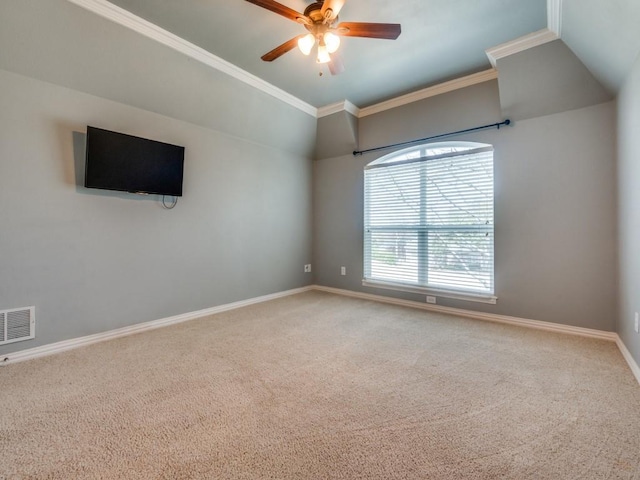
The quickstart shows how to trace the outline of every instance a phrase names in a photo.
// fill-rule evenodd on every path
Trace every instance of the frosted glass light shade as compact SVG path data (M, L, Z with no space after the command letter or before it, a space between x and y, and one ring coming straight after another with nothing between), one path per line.
M333 53L337 51L340 45L340 37L330 32L324 33L324 41L326 45L327 50L329 53Z
M328 50L326 45L320 44L318 47L318 52L316 61L321 64L330 62L331 60Z
M310 33L303 37L298 40L298 46L301 52L305 55L309 55L313 46L315 43L315 37Z

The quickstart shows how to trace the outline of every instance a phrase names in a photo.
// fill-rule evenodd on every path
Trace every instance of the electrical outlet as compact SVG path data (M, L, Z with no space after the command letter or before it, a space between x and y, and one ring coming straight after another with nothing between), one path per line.
M426 298L426 302L432 304L436 304L436 297L434 296L427 296Z
M345 266L341 266L341 275L344 276L346 275L346 268Z
M310 273L311 271L311 264L305 264L304 267L304 272L306 273Z
M639 316L638 312L635 312L634 329L636 333L639 333Z

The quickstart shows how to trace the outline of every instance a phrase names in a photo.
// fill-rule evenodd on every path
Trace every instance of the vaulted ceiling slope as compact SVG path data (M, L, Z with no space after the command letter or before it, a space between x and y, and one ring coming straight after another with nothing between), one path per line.
M457 78L483 71L490 67L485 50L548 28L558 35L610 94L616 93L640 51L640 38L636 27L640 22L640 2L635 0L406 0L391 2L384 0L348 0L340 13L340 20L401 23L403 32L396 41L344 37L339 51L347 70L333 77L325 66L316 64L313 55L306 57L296 49L271 63L261 61L260 57L272 48L305 31L301 25L244 0L109 0L69 0L91 9L107 4L188 42L239 69L311 107L320 108L347 100L358 107L363 108ZM280 0L286 7L302 12L314 0Z
M640 52L640 0L561 0L561 15L562 21L561 38L585 65L600 83L612 93L617 93L631 69Z
M115 4L185 39L316 107L321 107L346 99L361 108L420 89L491 68L485 53L486 49L547 27L547 0L347 0L340 13L340 21L401 23L403 31L397 41L343 37L340 51L346 70L338 76L331 76L326 67L317 65L312 55L307 57L296 49L270 63L260 60L262 55L291 38L306 31L301 25L243 0L110 0ZM312 2L308 0L279 0L283 4L301 13Z
M125 28L115 43L144 46L153 43L177 64L199 65L204 92L216 91L215 99L207 98L208 102L229 103L219 86L240 79L244 85L239 92L258 87L276 101L280 100L313 117L325 115L356 105L363 116L419 99L424 92L437 93L467 85L470 78L475 82L497 78L485 51L498 46L522 43L522 38L552 35L546 41L557 40L555 33L611 96L616 94L640 52L640 0L433 0L347 0L340 14L340 21L395 22L402 24L402 35L395 41L344 36L340 50L347 70L335 77L296 49L270 63L262 61L259 56L304 31L299 24L244 0L63 0L35 8L28 1L1 2L0 10L6 10L0 35L6 48L0 49L1 68L145 108L155 105L154 101L143 102L137 90L120 88L135 74L142 84L150 78L168 91L170 81L180 82L180 73L172 62L161 63L170 71L169 78L148 77L158 66L145 56L136 56L136 48L123 50L103 38L109 29L100 15ZM312 0L280 0L288 7L302 12ZM190 101L180 103L185 119L207 124L185 107ZM83 60L100 58L100 67L85 68ZM550 55L542 69L561 68ZM216 82L205 83L204 75L216 77ZM68 30L87 39L80 43ZM121 66L131 64L124 77Z

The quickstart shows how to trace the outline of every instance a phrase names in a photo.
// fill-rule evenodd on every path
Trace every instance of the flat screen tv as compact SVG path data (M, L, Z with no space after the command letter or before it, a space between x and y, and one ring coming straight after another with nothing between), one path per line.
M141 194L156 194L172 196L182 196L184 153L184 147L169 144L88 126L86 141L86 156L85 187L91 188L122 191Z

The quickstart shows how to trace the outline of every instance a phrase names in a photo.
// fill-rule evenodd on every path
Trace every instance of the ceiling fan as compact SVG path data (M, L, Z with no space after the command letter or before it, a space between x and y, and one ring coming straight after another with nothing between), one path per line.
M252 3L304 25L308 33L299 35L278 46L261 57L263 61L271 62L298 46L304 55L309 55L317 42L317 53L316 62L322 64L327 63L332 74L341 73L344 69L342 62L336 52L339 48L341 36L363 37L396 40L401 32L401 24L354 22L344 22L338 23L338 15L346 0L323 0L315 1L307 7L303 14L273 0L246 0Z

